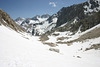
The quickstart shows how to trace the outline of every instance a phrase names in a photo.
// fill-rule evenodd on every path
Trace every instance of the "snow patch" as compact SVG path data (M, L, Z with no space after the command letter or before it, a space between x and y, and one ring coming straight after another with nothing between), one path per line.
M87 10L84 10L85 15L86 14L94 12L98 12L100 9L100 0L95 0L93 1L96 2L98 1L99 7L96 7L92 9L91 8L92 4L91 6L90 0L88 2L89 6L85 5L84 8Z

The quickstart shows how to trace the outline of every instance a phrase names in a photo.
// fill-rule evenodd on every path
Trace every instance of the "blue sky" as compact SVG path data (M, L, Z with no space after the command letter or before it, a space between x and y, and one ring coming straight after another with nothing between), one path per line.
M36 15L50 14L51 15L59 11L62 7L66 7L71 5L81 3L86 1L88 0L0 0L0 8L7 12L13 19L16 19L18 17L30 18Z

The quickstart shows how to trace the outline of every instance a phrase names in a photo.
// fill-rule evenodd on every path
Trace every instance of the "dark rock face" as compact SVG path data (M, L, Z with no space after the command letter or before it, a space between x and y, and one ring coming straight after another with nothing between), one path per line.
M65 23L66 23L72 20L76 17L80 18L78 19L80 20L88 17L88 15L84 13L85 12L83 11L88 9L83 7L86 6L87 6L91 9L93 9L99 7L99 5L98 1L94 0L89 0L89 1L79 4L73 5L68 7L64 7L59 11L57 12L58 16L58 19L56 27L58 27ZM89 5L89 4L91 4L90 8ZM99 11L98 8L97 11Z
M18 25L12 20L14 19L11 19L9 15L7 13L0 9L0 24L11 28L12 29L18 32L25 32L25 30Z
M57 26L55 27L57 27L63 24L68 22L69 21L70 21L76 17L79 17L79 19L86 17L84 15L83 5L81 4L78 5L74 5L69 7L63 7L58 13L58 17Z
M57 13L58 15L58 19L57 24L56 28L57 27L72 20L76 17L78 17L80 20L88 17L88 15L85 15L84 12L85 9L84 6L89 4L86 2L85 3L73 5L69 7L64 7Z
M86 31L86 30L91 28L100 23L100 10L99 12L94 14L94 15L88 17L78 21L76 23L72 24L71 25L71 21L66 24L65 26L57 28L56 30L61 31L61 32L66 31L77 32L79 29L79 27L81 32Z
M100 23L100 10L99 12L87 18L81 20L74 25L72 26L71 31L73 31L78 30L81 25L80 31L81 30L82 31L86 31L86 30L91 28L95 26Z

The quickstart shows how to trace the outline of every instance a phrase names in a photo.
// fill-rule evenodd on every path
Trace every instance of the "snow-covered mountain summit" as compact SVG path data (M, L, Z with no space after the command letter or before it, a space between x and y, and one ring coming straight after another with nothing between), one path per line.
M25 22L28 23L39 23L43 21L48 19L50 16L49 14L45 14L41 16L39 15L37 15L31 18L23 18L19 17L16 19L15 20L16 23L21 23L18 25L21 25L25 23Z
M22 26L25 30L26 28L27 32L31 33L33 35L39 35L43 34L48 31L49 31L55 27L56 26L57 18L56 14L55 14L51 16L47 14L41 16L37 15L32 18L28 18L24 19L24 22L22 19L17 21L15 20L17 24L18 22L22 23L19 25ZM23 21L21 22L19 21ZM49 19L49 17L50 17L50 18ZM49 22L49 20L50 20L50 21Z
M17 17L19 18L15 19L15 21L19 26L25 19L25 18Z

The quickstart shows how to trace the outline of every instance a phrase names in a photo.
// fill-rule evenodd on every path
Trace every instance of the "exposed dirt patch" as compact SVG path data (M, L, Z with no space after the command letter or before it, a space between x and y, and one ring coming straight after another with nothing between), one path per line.
M100 37L100 28L95 28L95 29L83 35L79 38L77 40L81 41L86 39L90 39Z
M44 42L42 43L48 45L52 47L56 47L57 45L57 44L49 42Z
M59 53L61 51L59 49L51 48L48 49L51 51L53 51Z
M91 39L95 38L100 37L100 28L96 28L92 30L81 36L77 39L69 41L67 42L70 43L76 42L80 41L81 42L87 39Z
M93 44L90 48L86 48L85 51L93 49L97 50L100 49L100 44Z
M54 33L51 35L57 36L61 34L58 33Z
M44 42L42 41L46 41L49 40L48 35L44 34L45 35L41 35L40 40L40 41Z
M57 41L59 40L70 39L67 37L59 37L58 36Z
M69 46L73 45L71 44L73 43L63 42L59 41L55 43L60 44L65 44Z

